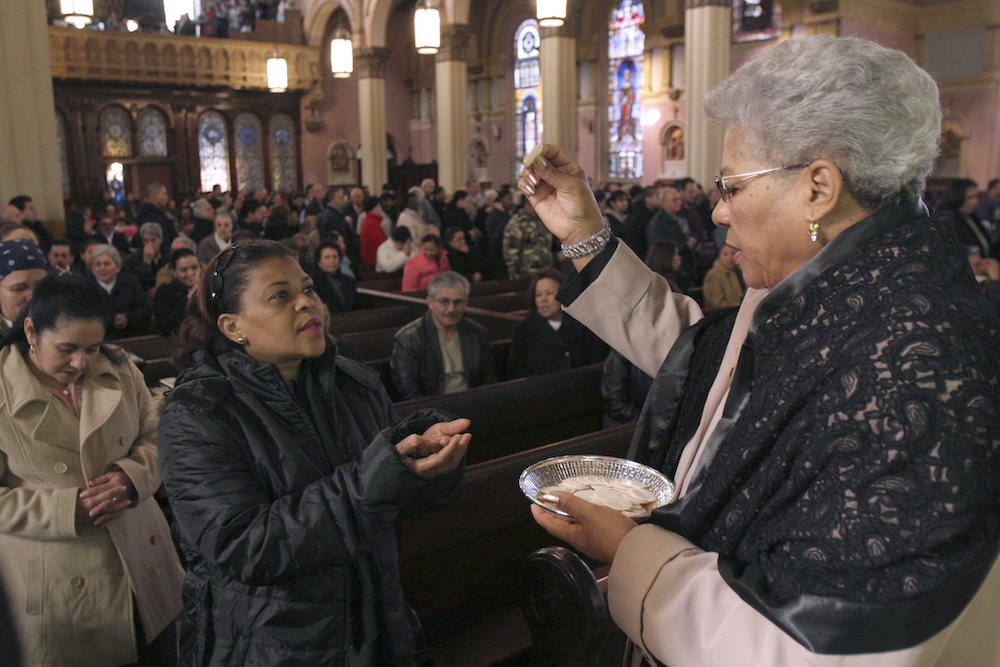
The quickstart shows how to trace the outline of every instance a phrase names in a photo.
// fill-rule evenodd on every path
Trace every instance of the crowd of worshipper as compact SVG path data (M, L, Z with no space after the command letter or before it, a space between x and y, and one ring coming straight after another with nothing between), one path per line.
M107 15L89 25L87 29L110 31L139 31L181 35L226 38L234 34L255 32L257 19L285 23L285 10L295 5L286 0L217 0L201 3L200 13L196 16L184 12L172 25L151 22L146 15L122 16L115 10L110 11ZM58 21L59 17L53 17L53 21Z

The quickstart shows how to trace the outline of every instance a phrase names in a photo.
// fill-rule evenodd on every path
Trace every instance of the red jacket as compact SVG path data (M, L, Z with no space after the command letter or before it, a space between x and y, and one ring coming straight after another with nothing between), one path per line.
M377 250L380 245L387 240L382 224L383 217L368 212L360 228L360 251L361 259L363 264L375 264L377 260Z
M451 270L446 250L441 249L436 261L429 260L422 252L418 252L405 263L403 272L402 285L402 291L422 289L426 289L431 279L439 273Z

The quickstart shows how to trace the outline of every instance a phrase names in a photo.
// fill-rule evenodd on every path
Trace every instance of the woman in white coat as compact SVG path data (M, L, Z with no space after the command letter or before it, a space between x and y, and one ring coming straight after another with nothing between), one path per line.
M100 289L83 277L53 274L37 285L32 299L0 345L0 576L6 585L10 606L20 635L26 665L66 666L173 665L176 661L175 620L180 612L183 573L165 519L153 496L160 483L152 399L140 371L117 350L102 346L107 317Z

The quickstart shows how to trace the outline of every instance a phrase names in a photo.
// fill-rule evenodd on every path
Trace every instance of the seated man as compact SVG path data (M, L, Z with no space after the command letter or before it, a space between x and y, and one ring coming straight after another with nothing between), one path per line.
M403 327L396 333L391 361L392 382L400 400L404 400L455 392L496 382L497 376L488 347L488 332L482 325L464 319L470 288L468 280L456 272L446 271L435 276L429 283L427 299L428 313Z
M133 253L124 260L122 268L123 272L133 275L138 279L140 285L150 299L155 291L157 275L162 268L170 263L170 258L167 253L161 252L163 234L161 224L154 222L146 222L139 228L139 235L141 239L141 250Z

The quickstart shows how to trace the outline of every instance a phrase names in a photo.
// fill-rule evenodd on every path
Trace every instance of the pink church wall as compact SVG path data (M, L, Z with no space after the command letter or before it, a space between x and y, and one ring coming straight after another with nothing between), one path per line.
M355 76L345 79L334 79L327 67L322 83L323 98L321 107L322 129L316 133L309 132L304 125L310 117L310 110L304 106L301 110L302 125L301 134L301 157L303 186L312 183L327 183L329 178L327 159L328 150L335 141L346 140L356 152L360 136L358 84Z
M945 88L942 92L942 106L965 120L968 125L969 131L965 151L965 169L966 175L976 181L983 190L990 179L999 177L1000 149L997 144L1000 140L1000 114L997 91L987 91L949 92Z
M873 41L883 46L904 52L912 58L915 54L915 40L913 36L879 26L860 22L852 19L845 18L840 21L840 35L846 37L856 37Z

